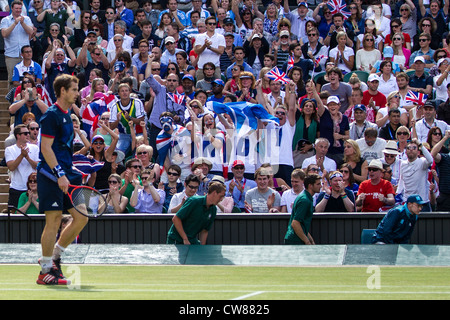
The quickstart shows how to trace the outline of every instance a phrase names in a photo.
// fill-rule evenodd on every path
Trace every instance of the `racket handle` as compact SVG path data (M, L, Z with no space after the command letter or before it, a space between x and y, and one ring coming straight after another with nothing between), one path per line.
M57 182L57 178L51 173L50 173L44 169L42 167L39 171L39 173L43 174L46 177L51 180L55 182Z

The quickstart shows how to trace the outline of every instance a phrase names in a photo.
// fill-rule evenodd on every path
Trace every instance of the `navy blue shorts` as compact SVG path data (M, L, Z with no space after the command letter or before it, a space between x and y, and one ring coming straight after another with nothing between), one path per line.
M39 202L39 211L42 215L47 211L63 211L71 209L73 206L68 195L63 193L56 182L55 182L38 172L37 175L37 187Z

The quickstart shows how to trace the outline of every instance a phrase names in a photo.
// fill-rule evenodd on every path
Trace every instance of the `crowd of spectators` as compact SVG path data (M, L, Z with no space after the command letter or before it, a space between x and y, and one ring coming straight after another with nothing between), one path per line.
M219 181L227 186L226 198L218 205L220 212L291 212L294 200L302 192L305 176L315 172L322 176L322 191L314 197L315 212L362 212L385 211L406 200L410 194L419 194L426 202L422 211L450 211L450 197L448 140L450 136L450 44L448 3L437 0L347 1L348 17L331 11L326 1L254 0L195 0L191 1L115 0L113 7L99 0L90 0L87 9L73 0L0 1L1 10L6 13L0 24L5 44L5 58L10 86L11 136L6 140L5 162L10 172L10 204L25 212L36 213L39 207L36 189L40 117L55 100L52 82L60 74L75 74L79 79L79 100L71 109L75 135L73 152L103 165L100 169L85 175L85 183L105 192L108 203L108 213L176 213L190 196L207 194L210 181ZM214 105L259 104L268 117L256 117L257 125L244 132L233 114L216 112ZM267 74L275 68L289 77L287 81L269 78Z

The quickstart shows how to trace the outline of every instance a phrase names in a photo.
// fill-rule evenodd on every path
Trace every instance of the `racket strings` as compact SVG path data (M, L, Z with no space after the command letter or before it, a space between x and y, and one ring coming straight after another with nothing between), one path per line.
M75 208L82 213L89 216L96 216L102 214L106 208L106 202L104 197L99 193L91 189L87 188L78 188L73 191L72 197L72 201Z

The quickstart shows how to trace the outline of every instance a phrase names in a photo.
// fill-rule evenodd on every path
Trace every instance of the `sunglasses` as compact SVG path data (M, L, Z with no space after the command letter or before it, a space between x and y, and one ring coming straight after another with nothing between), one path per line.
M139 169L143 168L142 167L141 165L133 165L131 166L130 167L130 168Z
M141 176L141 180L144 180L142 181L147 180L151 177L147 176L143 177L145 176Z
M168 172L167 174L171 176L177 176L180 175L176 172Z
M409 135L409 132L401 131L403 132L397 132L397 135Z
M381 170L377 168L376 168L368 168L368 171L371 172L376 172Z
M428 39L419 39L420 42L424 42L428 41Z
M138 152L137 155L145 155L149 153L146 151L142 151L144 152Z
M243 166L236 166L234 167L232 168L234 169L239 170L243 170L246 168Z
M162 69L160 68L152 68L152 71L159 71Z
M282 116L286 115L286 113L281 111L276 111L275 114L278 115L282 115Z
M442 133L438 132L433 132L432 135L438 136L442 136Z
M118 184L118 181L114 180L110 180L109 182L108 180L108 184Z
M341 173L349 173L349 170L340 170Z
M199 188L200 187L196 186L187 185L190 189L195 190Z
M37 183L37 180L28 180L29 183Z
M28 131L26 132L20 132L19 135L30 135L30 132Z
M31 130L35 131L39 130L39 127L30 127L29 130Z
M102 145L105 143L102 141L96 141L92 143L95 145Z

